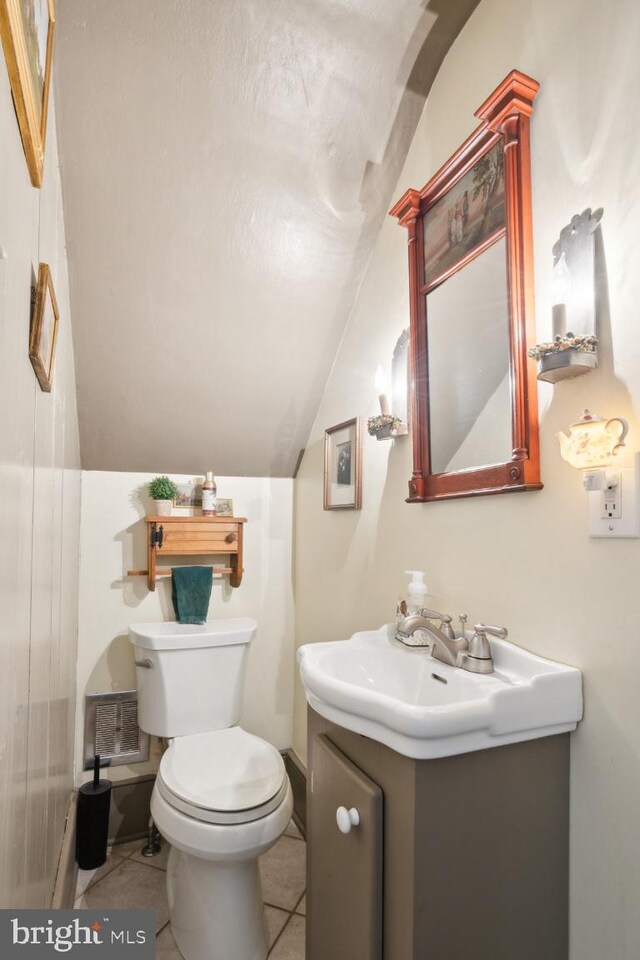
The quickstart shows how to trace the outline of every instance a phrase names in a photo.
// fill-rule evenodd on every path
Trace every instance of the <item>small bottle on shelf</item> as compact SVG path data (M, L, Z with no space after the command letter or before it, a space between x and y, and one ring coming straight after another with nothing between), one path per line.
M217 512L217 486L214 477L213 472L210 471L206 473L206 478L202 490L202 516L215 516Z

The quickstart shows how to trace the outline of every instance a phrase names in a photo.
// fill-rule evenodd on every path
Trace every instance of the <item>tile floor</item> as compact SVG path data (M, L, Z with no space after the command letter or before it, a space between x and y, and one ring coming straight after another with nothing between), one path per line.
M154 858L145 858L140 853L144 841L135 841L110 847L106 864L94 871L79 871L75 906L79 908L131 907L157 909L157 960L183 960L175 944L168 921L165 875L169 847L164 841L161 854ZM306 843L292 821L283 837L260 861L270 960L304 960L306 896Z

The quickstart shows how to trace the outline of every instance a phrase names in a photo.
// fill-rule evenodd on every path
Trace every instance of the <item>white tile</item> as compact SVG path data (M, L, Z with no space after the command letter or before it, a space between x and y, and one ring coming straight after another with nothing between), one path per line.
M289 918L289 914L287 912L274 907L267 906L264 908L265 920L265 924L267 932L267 937L268 947L272 946Z
M304 960L305 956L305 933L306 923L304 918L299 916L293 915L274 947L269 956L271 960ZM331 960L331 958L326 958L326 960Z
M169 913L166 892L166 873L129 859L124 861L104 878L92 886L83 894L81 907L93 909L112 908L127 908L156 909L157 929L164 925L169 917Z
M163 930L158 935L156 941L156 960L183 960L182 956L175 942L171 929L170 924L167 924Z
M266 904L292 911L306 887L306 843L284 836L278 842L273 848L260 858L260 869L264 900Z
M109 847L107 853L107 860L103 865L97 868L89 870L78 869L77 883L76 888L76 897L80 897L90 886L104 877L112 870L122 863L122 857L113 852L113 848Z

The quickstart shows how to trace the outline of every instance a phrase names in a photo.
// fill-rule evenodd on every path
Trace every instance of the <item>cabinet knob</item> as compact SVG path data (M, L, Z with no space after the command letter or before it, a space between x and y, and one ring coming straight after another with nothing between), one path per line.
M343 806L337 807L336 816L336 820L338 828L343 834L348 834L354 826L358 826L360 822L360 818L358 810L354 807L348 809Z
M237 533L231 532L225 537L226 542L230 543L234 543L238 538Z

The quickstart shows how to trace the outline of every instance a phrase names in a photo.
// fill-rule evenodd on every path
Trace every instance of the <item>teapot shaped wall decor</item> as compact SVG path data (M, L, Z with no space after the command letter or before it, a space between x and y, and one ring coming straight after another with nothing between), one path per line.
M581 418L570 425L570 435L559 432L555 435L559 441L563 459L578 469L595 469L609 466L618 449L623 446L628 430L628 424L625 419L616 417L606 420L585 409Z

